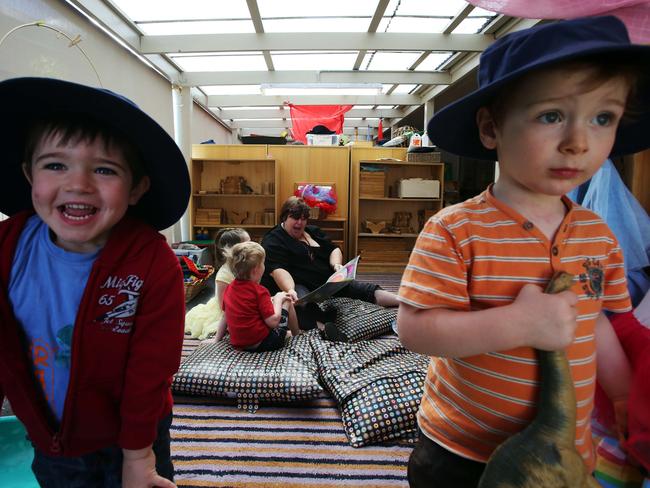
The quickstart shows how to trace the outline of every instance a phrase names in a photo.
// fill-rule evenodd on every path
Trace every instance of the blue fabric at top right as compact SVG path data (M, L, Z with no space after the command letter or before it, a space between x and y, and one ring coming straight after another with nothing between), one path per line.
M612 162L608 159L594 176L568 194L570 198L579 204L599 214L612 230L618 240L624 255L628 286L634 307L638 304L650 287L650 279L643 269L650 265L650 217L624 184Z

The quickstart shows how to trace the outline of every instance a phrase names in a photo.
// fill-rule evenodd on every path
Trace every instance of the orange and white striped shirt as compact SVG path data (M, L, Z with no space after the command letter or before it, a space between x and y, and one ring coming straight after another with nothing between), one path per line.
M555 271L565 271L576 275L572 289L579 297L577 337L567 351L576 392L577 406L576 446L590 469L595 465L590 424L596 378L595 321L602 308L615 312L624 312L631 309L625 278L622 252L607 225L594 213L563 198L568 211L552 242L530 222L494 197L489 190L463 203L444 209L429 220L418 237L400 286L399 299L404 303L423 309L438 307L460 310L477 310L510 304L524 285L530 283L545 286ZM464 358L431 358L418 417L419 426L426 435L450 451L470 459L486 462L493 450L508 437L523 429L534 418L539 374L534 349L521 347L513 350L495 352Z

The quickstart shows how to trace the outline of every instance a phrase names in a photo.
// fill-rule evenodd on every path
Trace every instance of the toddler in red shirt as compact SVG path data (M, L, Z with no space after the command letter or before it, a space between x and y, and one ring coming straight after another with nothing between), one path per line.
M227 257L228 265L236 278L228 286L224 294L223 305L228 330L233 347L253 352L273 351L283 347L287 336L301 334L291 299L286 292L280 291L271 298L267 289L259 284L264 271L265 250L257 242L249 241L234 245L229 251Z

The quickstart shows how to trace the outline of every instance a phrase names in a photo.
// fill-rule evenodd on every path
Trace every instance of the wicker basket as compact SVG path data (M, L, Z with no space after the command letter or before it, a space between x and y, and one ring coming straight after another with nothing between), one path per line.
M208 269L208 274L204 278L200 279L194 281L189 283L185 282L184 284L185 298L186 303L193 299L195 297L203 290L214 273L214 267L209 265L203 266Z

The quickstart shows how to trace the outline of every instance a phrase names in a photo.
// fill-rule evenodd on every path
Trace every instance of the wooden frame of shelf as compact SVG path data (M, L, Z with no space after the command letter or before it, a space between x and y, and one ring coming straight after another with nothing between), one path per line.
M263 234L277 224L278 203L277 184L279 180L278 167L273 159L260 158L220 157L223 147L214 146L215 154L209 153L209 148L201 147L194 151L190 170L192 185L192 195L190 205L191 239L195 239L198 229L205 229L213 239L218 229L226 227L241 227L247 230L253 239L259 240ZM221 180L229 176L243 177L253 193L219 193ZM197 209L221 209L221 220L210 222L197 220ZM234 223L232 214L245 212L248 214L241 224ZM270 222L260 222L259 219L269 219L265 212L270 216Z
M444 190L444 163L434 162L410 162L399 160L361 159L352 163L351 174L351 198L350 202L351 212L351 255L360 254L362 258L358 265L365 271L390 271L401 272L406 265L415 241L424 223L424 210L434 213L442 208L442 197ZM439 197L429 198L400 198L391 195L397 195L397 184L401 178L417 178L432 179L440 182ZM383 167L385 175L384 184L384 196L360 196L361 166ZM369 220L375 222L385 221L387 226L392 225L396 212L403 212L410 215L410 231L406 231L402 228L400 232L374 233L366 228L365 222Z

